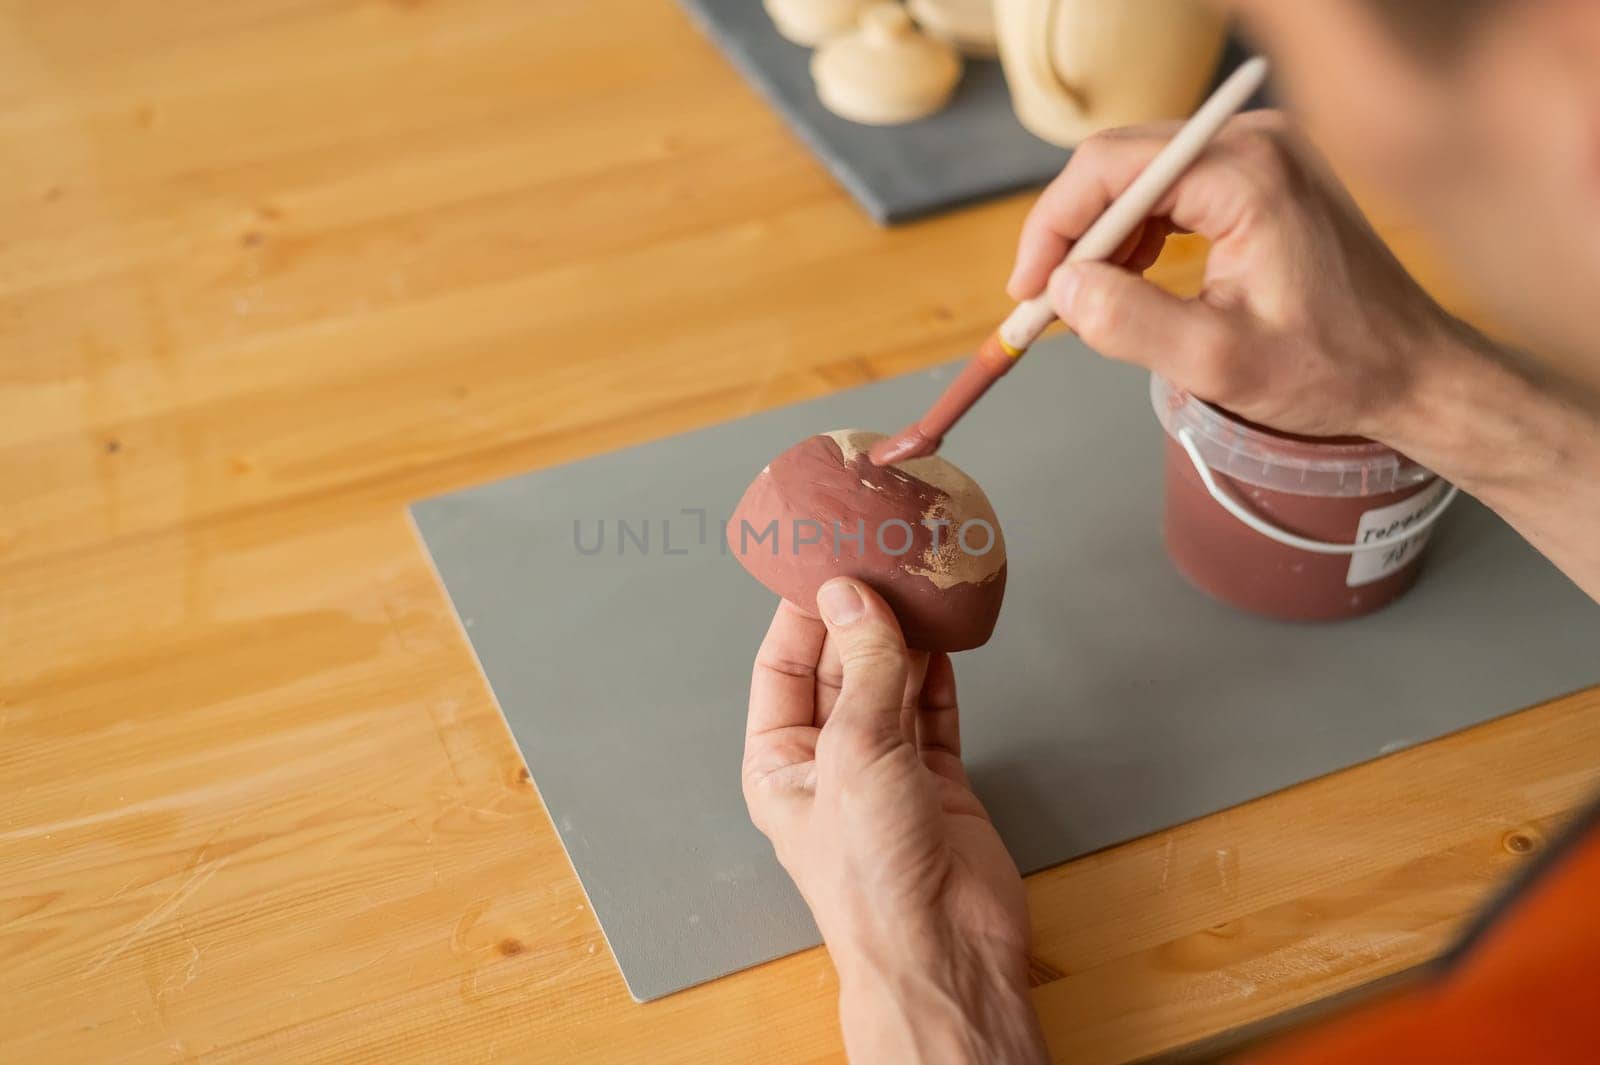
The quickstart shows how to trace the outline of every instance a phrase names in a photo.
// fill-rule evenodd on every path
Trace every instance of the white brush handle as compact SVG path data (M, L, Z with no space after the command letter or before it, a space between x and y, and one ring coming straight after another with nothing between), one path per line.
M1074 245L1057 272L1069 264L1106 259L1118 249L1226 123L1264 83L1268 68L1265 58L1255 57L1245 62L1226 79ZM1020 303L999 327L999 336L1012 350L1021 353L1057 318L1048 299L1048 284L1044 293Z

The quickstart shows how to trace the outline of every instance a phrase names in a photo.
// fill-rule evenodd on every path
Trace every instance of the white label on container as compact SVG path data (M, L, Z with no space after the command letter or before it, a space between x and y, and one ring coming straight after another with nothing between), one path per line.
M1372 545L1372 549L1359 551L1352 555L1346 581L1348 588L1370 583L1394 573L1419 555L1427 543L1432 528L1408 537L1407 531L1432 508L1447 487L1443 479L1436 479L1428 488L1400 502L1368 511L1363 514L1357 527L1355 543L1359 545Z

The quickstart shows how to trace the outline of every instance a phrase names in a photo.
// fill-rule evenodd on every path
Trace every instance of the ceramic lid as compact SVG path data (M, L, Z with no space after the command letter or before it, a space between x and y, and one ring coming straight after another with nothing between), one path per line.
M833 112L853 121L869 124L892 124L911 121L938 111L948 100L961 74L961 63L952 48L919 32L904 8L899 3L878 3L866 8L855 31L826 42L813 56L811 69L821 101Z

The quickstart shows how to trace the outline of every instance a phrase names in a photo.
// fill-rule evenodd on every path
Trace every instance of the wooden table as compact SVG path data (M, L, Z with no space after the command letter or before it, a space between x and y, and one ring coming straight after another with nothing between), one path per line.
M16 1061L836 1061L833 973L816 950L642 1007L631 1002L549 822L405 518L407 501L928 365L969 350L1007 305L1000 289L1026 197L888 232L872 226L671 4L611 0L145 0L5 0L0 9L0 591L0 1057ZM1031 877L1040 1007L1059 1060L1120 1062L1194 1040L1414 965L1441 949L1468 914L1600 781L1600 695L1572 697ZM1176 247L1160 268L1174 285L1194 284L1200 250Z

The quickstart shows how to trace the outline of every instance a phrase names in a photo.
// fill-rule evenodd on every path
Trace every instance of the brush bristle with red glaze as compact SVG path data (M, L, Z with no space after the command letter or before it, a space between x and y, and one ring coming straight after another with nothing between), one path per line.
M1010 370L1021 353L1010 348L996 333L985 339L974 356L921 419L878 443L868 454L873 465L882 466L937 453L945 434L1001 376Z

